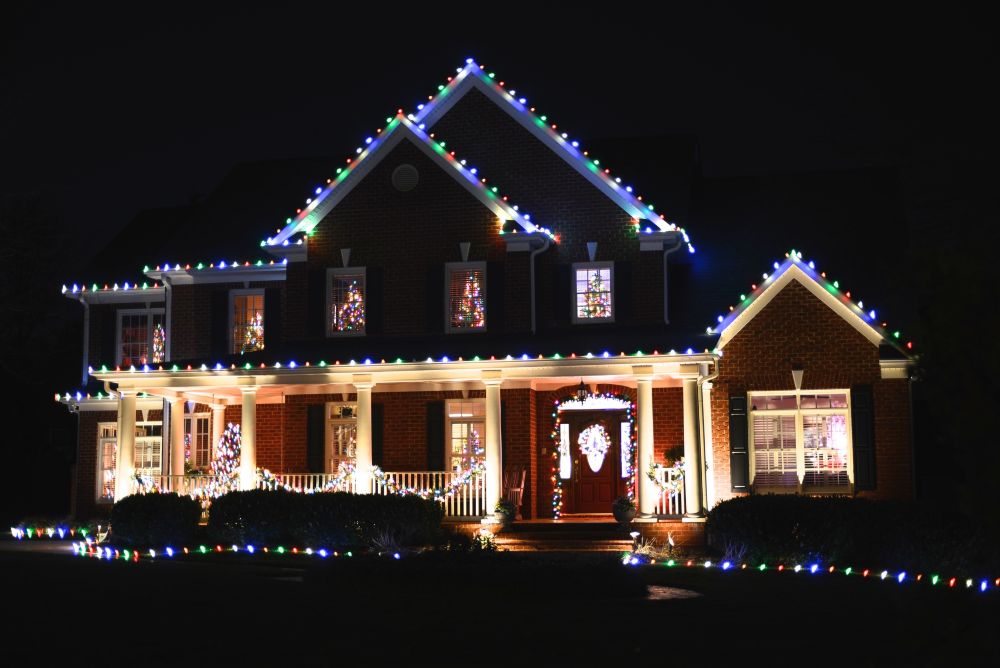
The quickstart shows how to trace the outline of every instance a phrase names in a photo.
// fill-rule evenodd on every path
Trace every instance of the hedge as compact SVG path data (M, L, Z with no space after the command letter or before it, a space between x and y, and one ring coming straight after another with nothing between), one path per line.
M200 503L192 498L171 493L132 494L115 503L111 513L111 540L117 544L141 547L155 547L191 543L195 537L202 511Z
M209 512L209 534L212 540L224 544L234 543L263 545L292 544L332 549L351 547L387 547L431 544L437 537L443 515L441 503L412 496L361 495L339 492L315 494L300 494L279 490L252 490L232 492L214 500Z
M750 562L821 563L930 570L948 568L965 572L996 567L998 547L985 533L960 515L911 503L839 497L810 497L794 495L752 495L723 501L709 512L706 527L708 544L726 558Z

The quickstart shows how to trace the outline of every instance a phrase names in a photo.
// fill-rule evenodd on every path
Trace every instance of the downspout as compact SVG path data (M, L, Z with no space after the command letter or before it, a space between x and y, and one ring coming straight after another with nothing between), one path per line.
M89 332L90 328L89 315L89 303L80 295L79 300L84 309L83 326L83 340L82 387L86 387L88 382L89 370Z
M664 318L665 324L670 324L669 313L668 290L668 265L667 256L681 248L683 240L681 236L678 236L676 244L672 247L665 250L663 257L663 296Z
M703 467L703 472L707 470L707 461L708 463L705 432L703 385L718 378L720 374L719 365L720 361L717 357L714 364L714 372L708 376L700 373L697 382L697 391L696 395L699 420L699 443L701 452ZM702 503L706 513L711 509L708 506L708 492L707 475L704 483L702 487L703 496Z
M538 248L530 252L529 261L530 298L531 318L531 332L534 336L536 332L536 309L535 278L535 260L536 256L547 250L551 245L551 241L548 237L543 235L543 244Z

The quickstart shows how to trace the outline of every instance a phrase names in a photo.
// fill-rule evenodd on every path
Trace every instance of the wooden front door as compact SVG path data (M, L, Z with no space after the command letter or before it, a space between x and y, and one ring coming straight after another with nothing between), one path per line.
M572 501L568 513L611 513L613 500L625 491L625 482L621 476L620 433L620 422L625 419L624 413L617 411L590 411L575 413L565 413L562 418L570 424L570 443L573 465L573 488Z

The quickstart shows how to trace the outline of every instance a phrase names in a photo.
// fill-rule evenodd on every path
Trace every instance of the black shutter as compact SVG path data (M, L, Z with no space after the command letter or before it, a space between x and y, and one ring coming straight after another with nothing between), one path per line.
M854 485L856 490L872 490L876 489L874 415L872 385L859 385L851 388L851 412L854 472Z
M212 359L218 359L232 353L228 348L229 306L229 293L223 289L212 292L211 299L211 334L210 339L211 355Z
M731 396L729 400L729 425L731 492L744 492L749 491L749 470L747 396Z
M325 404L312 404L307 407L307 463L309 472L316 473L321 473L325 472L324 460L325 456Z
M89 361L92 366L98 367L102 364L106 364L110 367L114 365L118 362L118 351L116 350L117 340L117 312L114 308L105 309L100 320L100 348L98 351L98 359Z
M486 314L487 330L494 332L499 332L505 330L504 267L503 262L488 262L487 266L486 285Z
M554 276L553 281L554 285L553 294L554 302L550 310L554 324L565 326L570 324L574 306L572 269L570 264L557 264L554 268ZM536 313L536 323L544 313L540 308Z
M443 401L432 401L427 404L426 426L427 440L427 471L445 471L444 457L445 447L445 422L444 415L445 407Z
M371 430L372 452L372 464L378 466L383 467L384 441L384 405L379 403L372 403L371 410Z
M307 338L315 339L324 337L326 324L326 269L308 269L306 329Z
M282 319L282 310L281 306L282 288L265 288L265 301L264 314L265 332L264 336L265 344L265 350L275 353L283 350Z
M441 334L444 329L444 267L440 265L432 265L427 269L424 294L426 319L426 331L430 334Z
M631 322L633 315L633 288L632 263L624 261L615 261L613 273L614 291L614 317L616 323Z
M365 311L366 321L365 328L366 334L376 336L383 334L384 328L384 309L383 294L384 276L382 267L367 267L365 278Z

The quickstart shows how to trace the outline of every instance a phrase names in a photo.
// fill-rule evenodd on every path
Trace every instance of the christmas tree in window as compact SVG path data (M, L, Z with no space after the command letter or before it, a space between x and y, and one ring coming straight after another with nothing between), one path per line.
M365 322L365 309L364 298L361 287L357 279L352 278L340 302L334 305L334 330L341 332L360 332L364 330Z
M263 316L261 312L257 311L252 319L246 325L243 340L240 351L240 354L251 352L259 351L264 349L264 331Z
M462 284L462 293L454 305L452 317L452 328L485 328L485 301L482 291L480 275L478 272L467 272L464 276L464 280Z
M584 296L584 303L581 309L580 317L589 318L606 318L611 316L611 294L604 281L601 270L595 270L590 276Z

